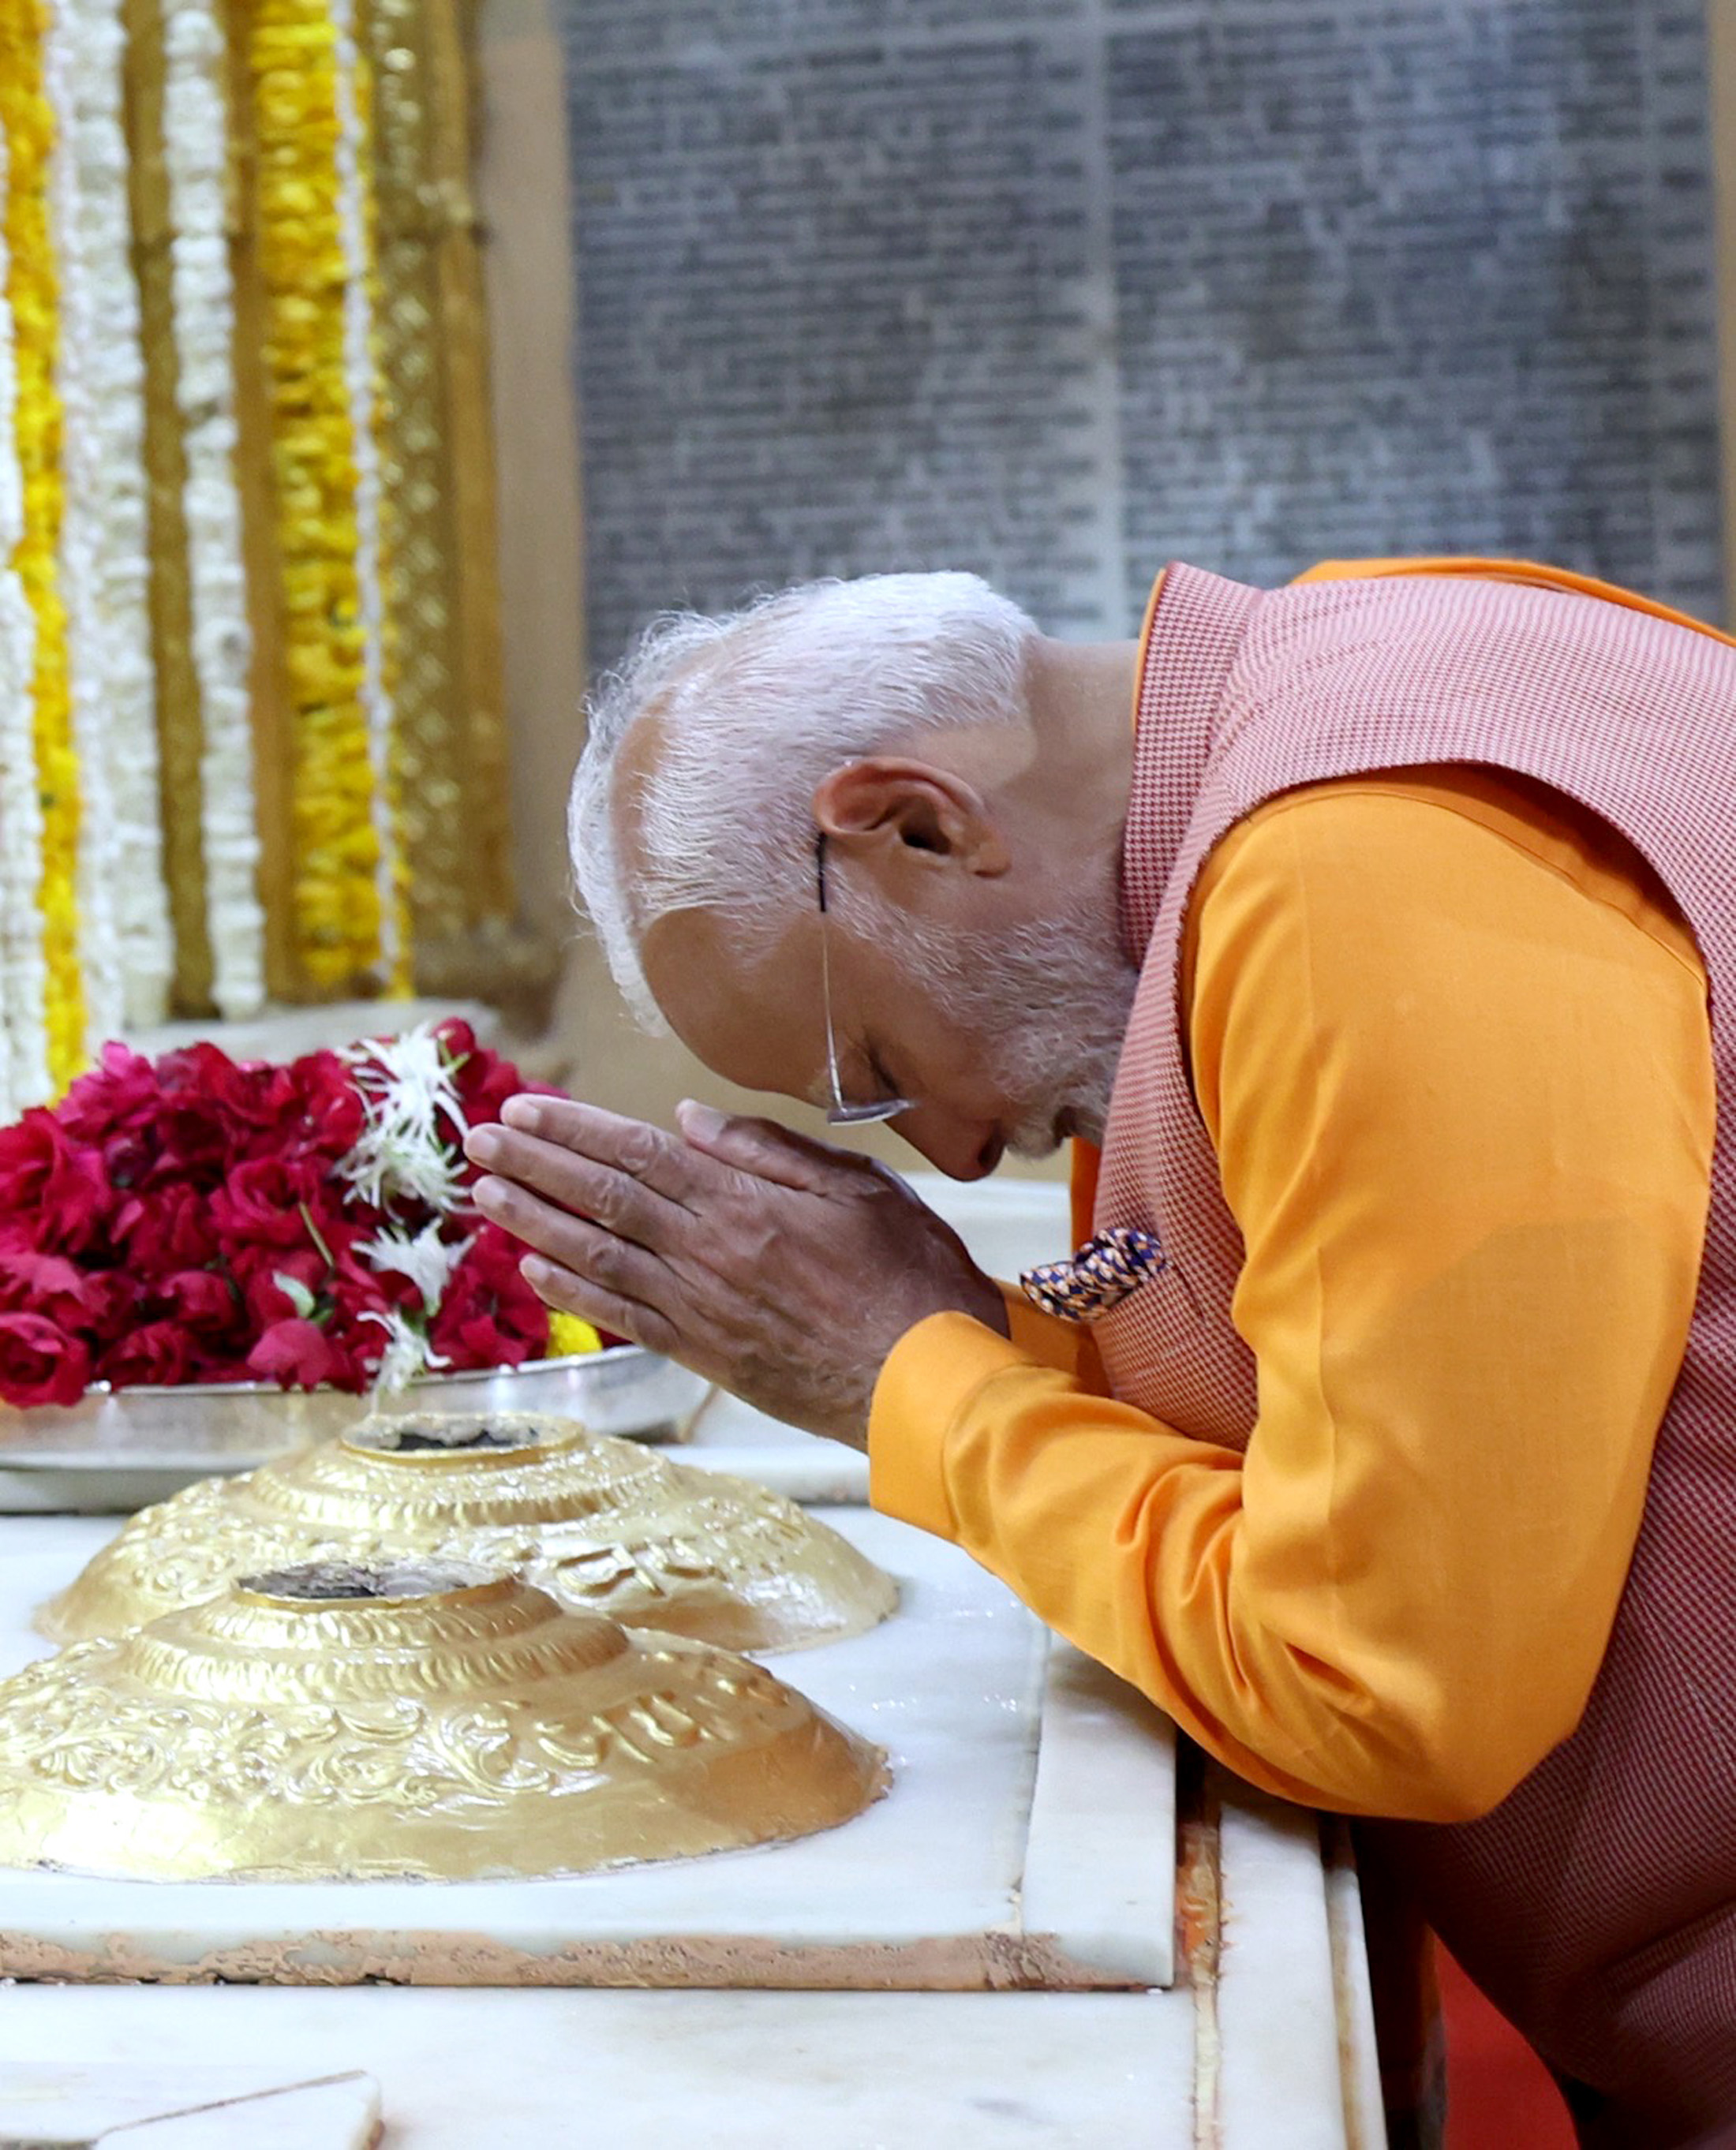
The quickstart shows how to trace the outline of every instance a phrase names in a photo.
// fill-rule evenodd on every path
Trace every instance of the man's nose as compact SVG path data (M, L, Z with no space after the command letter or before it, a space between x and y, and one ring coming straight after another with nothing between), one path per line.
M959 1181L982 1179L994 1170L1004 1152L1004 1142L995 1123L956 1118L919 1105L893 1122L899 1133L941 1172Z

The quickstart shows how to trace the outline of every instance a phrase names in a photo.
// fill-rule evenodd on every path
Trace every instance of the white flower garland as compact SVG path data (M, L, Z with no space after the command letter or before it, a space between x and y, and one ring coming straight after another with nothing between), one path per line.
M442 1223L461 1205L462 1144L468 1127L455 1081L456 1064L431 1024L424 1023L396 1037L363 1040L341 1051L365 1108L362 1134L337 1167L337 1173L368 1203L390 1216L398 1197L433 1207L437 1216L413 1237L394 1222L356 1249L376 1274L401 1274L414 1283L422 1301L419 1320L397 1308L364 1315L386 1331L383 1355L375 1374L375 1391L399 1389L421 1374L451 1363L432 1350L426 1331L473 1238L443 1240Z
M8 1120L51 1095L46 1016L48 977L39 903L43 832L33 738L34 618L13 562L24 528L22 473L17 455L15 364L11 311L0 296L0 1118ZM8 145L0 129L0 294L3 294L10 265L4 236Z
M59 130L55 153L56 244L63 280L60 391L68 421L63 553L66 564L71 692L81 768L80 919L88 1042L94 1051L119 1026L160 1023L166 1012L173 967L173 941L164 868L151 632L142 341L138 290L131 258L129 154L122 122L123 31L119 0L58 0L45 58Z
M396 873L396 832L393 823L391 755L393 709L385 678L381 474L376 426L374 332L370 299L367 207L356 82L358 63L352 0L331 0L331 18L336 33L338 209L340 240L345 263L344 326L345 361L356 476L356 569L359 622L362 633L363 677L361 693L372 770L371 816L378 850L376 876L380 913L380 976L388 984L396 974L400 953Z
M394 1037L367 1039L343 1048L340 1056L351 1068L366 1112L363 1133L336 1170L370 1205L388 1212L396 1196L426 1204L444 1218L457 1205L462 1174L462 1147L468 1126L454 1078L454 1066L432 1024L423 1023Z
M428 1339L427 1325L437 1313L452 1274L472 1244L472 1239L444 1242L437 1220L412 1239L401 1230L386 1230L356 1248L376 1274L401 1273L413 1283L422 1298L420 1319L397 1308L365 1311L361 1319L380 1324L386 1332L385 1350L375 1373L375 1391L398 1390L424 1373L449 1366L451 1359L435 1352Z
M442 1223L437 1219L412 1238L401 1230L385 1230L370 1239L358 1243L357 1249L377 1274L400 1274L414 1284L421 1298L423 1315L431 1318L438 1310L453 1274L473 1242L473 1237L452 1242L442 1239Z
M240 501L235 472L237 434L233 361L234 302L226 231L227 54L223 32L209 0L164 0L164 147L169 205L174 329L186 476L183 497L193 616L192 657L201 694L201 823L214 997L222 1017L233 1021L256 1015L265 1003L265 915L256 886L260 855L249 693L250 651Z
M174 971L174 943L165 883L157 739L157 679L150 642L150 537L144 470L144 348L131 245L134 241L121 73L126 43L119 0L67 0L77 118L78 240L95 310L88 349L81 358L88 388L90 521L97 536L93 625L101 636L99 692L105 696L112 799L112 896L124 1022L139 1027L164 1020Z
M368 1310L361 1314L361 1320L379 1324L386 1333L386 1346L373 1373L372 1394L376 1397L401 1390L425 1373L450 1367L450 1358L433 1351L426 1336L401 1310L390 1309L383 1312Z

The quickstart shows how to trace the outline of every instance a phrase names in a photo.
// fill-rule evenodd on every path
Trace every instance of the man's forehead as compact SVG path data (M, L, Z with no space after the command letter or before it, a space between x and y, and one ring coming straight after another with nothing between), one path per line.
M640 960L653 994L679 1038L714 1071L746 1088L806 1093L813 1089L822 1027L817 950L805 921L795 921L768 946L749 950L739 931L715 910L694 908L668 912L651 923L640 945Z

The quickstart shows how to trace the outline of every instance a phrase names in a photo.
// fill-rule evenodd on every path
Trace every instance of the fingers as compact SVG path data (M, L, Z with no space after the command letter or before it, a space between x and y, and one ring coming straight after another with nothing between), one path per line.
M672 1272L655 1254L602 1226L569 1214L511 1181L492 1179L481 1183L477 1190L477 1206L486 1215L539 1254L603 1290L648 1308L666 1309L681 1289Z
M855 1154L810 1138L766 1118L726 1115L714 1108L685 1099L677 1107L677 1121L689 1145L720 1162L758 1178L800 1191L823 1193L836 1188L840 1169L855 1173L860 1171L863 1161Z
M589 1219L616 1235L667 1254L694 1225L692 1213L617 1168L596 1162L557 1142L501 1126L486 1126L472 1130L466 1143L467 1155L498 1177L478 1182L472 1196L485 1213L506 1222L501 1182L517 1183L542 1196L557 1208Z
M507 1100L502 1112L506 1130L541 1140L624 1175L629 1180L684 1206L714 1177L684 1140L647 1123L568 1099L522 1094ZM478 1154L477 1144L496 1131L486 1127L473 1130L466 1144L467 1153L480 1163L490 1161Z
M559 1310L573 1314L646 1349L678 1359L683 1356L683 1340L672 1321L658 1310L604 1289L585 1278L538 1255L528 1255L521 1265L523 1275L544 1303Z

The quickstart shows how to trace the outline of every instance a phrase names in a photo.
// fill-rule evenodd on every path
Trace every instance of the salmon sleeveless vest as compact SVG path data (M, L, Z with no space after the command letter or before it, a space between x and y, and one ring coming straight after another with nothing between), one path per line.
M1269 593L1179 564L1167 569L1148 627L1138 693L1136 765L1123 857L1123 933L1143 971L1118 1074L1094 1193L1094 1229L1137 1226L1161 1239L1168 1264L1093 1326L1112 1391L1185 1433L1243 1450L1256 1422L1255 1366L1229 1315L1243 1248L1186 1075L1178 980L1185 911L1200 866L1219 838L1269 797L1302 785L1407 766L1474 762L1542 780L1606 819L1651 863L1693 930L1710 977L1718 1113L1712 1208L1695 1316L1655 1454L1638 1544L1602 1670L1582 1724L1492 1814L1467 1824L1365 1824L1452 1951L1556 2068L1600 2090L1648 2142L1671 2142L1736 2115L1736 643L1621 593L1536 569L1486 580L1482 563L1393 563L1400 571L1349 568Z

